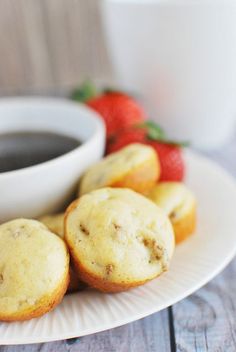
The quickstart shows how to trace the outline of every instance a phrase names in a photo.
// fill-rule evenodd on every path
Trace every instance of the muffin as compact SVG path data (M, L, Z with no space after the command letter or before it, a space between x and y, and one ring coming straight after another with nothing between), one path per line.
M190 190L182 183L178 182L161 182L154 187L149 194L149 198L157 205L162 208L169 217L173 226L175 235L176 243L179 243L184 240L193 233L196 227L196 201L194 196Z
M51 230L49 231L51 231L56 234L62 238L64 237L64 213L60 213L58 214L46 215L39 218L38 220L41 222Z
M61 237L63 240L64 238L64 213L60 213L58 214L46 215L39 218L39 219L43 224L49 228L49 230ZM87 286L79 280L78 275L72 264L70 264L69 272L70 276L69 285L67 291L69 293L84 289Z
M35 220L21 219L17 219L0 225L0 320L7 321L12 321L25 320L40 316L54 308L62 299L67 289L69 278L69 255L65 243L59 237L52 233L42 224Z
M141 144L132 144L106 157L96 164L89 168L82 178L80 184L79 195L82 195L96 189L106 187L119 187L130 188L138 192L146 194L154 185L160 176L160 164L156 153L152 147Z
M91 286L105 292L119 292L142 284L158 276L168 269L175 245L173 231L170 221L163 211L147 198L129 189L111 188L103 188L87 194L73 202L66 211L65 220L65 238L80 278Z

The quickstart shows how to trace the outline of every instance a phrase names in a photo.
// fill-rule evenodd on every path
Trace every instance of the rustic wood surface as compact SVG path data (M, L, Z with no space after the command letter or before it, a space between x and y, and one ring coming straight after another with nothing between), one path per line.
M235 279L236 275L236 258L222 273L204 287L186 299L173 306L174 327L176 350L180 352L186 352L195 351L200 352L204 351L221 352L236 352L236 283ZM232 175L236 177L236 134L230 143L220 150L205 154L226 168Z
M104 81L111 73L110 63L106 51L99 8L101 0L4 0L0 0L0 55L1 59L0 72L0 94L22 94L26 92L51 91L58 89L64 90L74 86L86 78L91 77L97 81Z
M61 352L65 351L74 352L176 352L202 352L206 351L215 352L236 352L236 258L222 273L204 287L182 301L167 309L148 317L130 324L111 330L88 336L77 339L41 344L18 346L0 346L0 352ZM206 154L211 158L218 162L236 177L236 165L235 161L236 151L236 134L234 138L227 146L221 150L212 152Z
M62 352L66 351L75 352L117 352L115 351L124 352L140 352L149 351L148 346L150 346L150 351L165 351L167 352L171 351L170 346L170 339L168 325L168 311L166 310L150 317L116 329L84 337L77 340L74 339L65 341L42 344L37 344L25 346L12 346L0 347L0 351L9 352ZM157 330L157 326L159 326L158 332Z

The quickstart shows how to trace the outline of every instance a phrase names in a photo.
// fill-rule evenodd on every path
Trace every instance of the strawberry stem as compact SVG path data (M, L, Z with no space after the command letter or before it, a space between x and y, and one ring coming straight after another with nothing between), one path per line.
M147 136L146 134L147 139L160 142L161 143L163 143L177 146L181 147L185 147L189 146L189 142L187 141L176 141L168 139L165 132L159 125L152 121L145 121L144 123L137 125L136 126L136 127L141 128L145 128L147 132Z
M89 100L97 96L97 92L96 88L92 83L91 81L87 80L80 86L72 91L71 96L70 96L72 100L74 100L78 102L86 103Z
M116 93L120 94L124 94L125 93L120 90L113 87L114 88L110 87L106 87L102 89L102 92L105 94L116 94Z

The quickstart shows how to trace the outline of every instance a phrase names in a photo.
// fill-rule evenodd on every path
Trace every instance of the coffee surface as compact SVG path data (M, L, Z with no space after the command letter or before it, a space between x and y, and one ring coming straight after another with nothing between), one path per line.
M16 132L0 134L0 173L20 169L38 164L53 159L73 150L81 144L77 139L65 135L42 131L32 132L27 131L27 132L21 131L23 132Z

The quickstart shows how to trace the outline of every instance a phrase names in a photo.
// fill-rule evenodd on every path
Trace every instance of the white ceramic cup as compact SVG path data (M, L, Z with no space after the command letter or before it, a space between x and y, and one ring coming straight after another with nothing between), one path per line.
M234 126L236 110L236 0L103 0L102 4L105 32L115 70L118 83L125 89L140 93L150 113L150 117L162 125L167 131L171 137L184 140L190 140L195 146L203 148L213 148L221 146L231 134Z
M70 136L79 140L82 144L70 152L51 160L37 165L14 171L0 173L0 222L19 217L35 218L41 215L57 211L69 200L78 185L79 176L86 170L86 168L95 162L103 155L105 139L105 129L103 123L97 114L83 105L60 99L36 98L9 98L0 100L0 133L23 131L44 131L57 133Z

